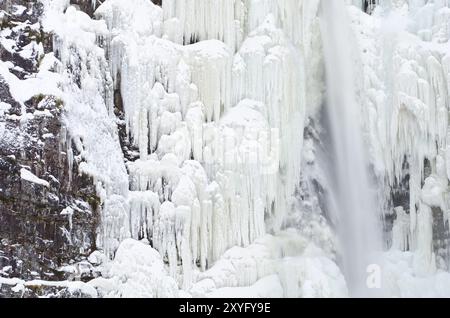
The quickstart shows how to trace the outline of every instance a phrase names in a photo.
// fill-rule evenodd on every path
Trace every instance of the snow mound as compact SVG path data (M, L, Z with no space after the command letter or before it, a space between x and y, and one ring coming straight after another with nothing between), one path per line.
M114 261L107 265L109 268L105 271L104 275L111 278L97 278L88 283L97 289L101 295L105 297L141 298L153 298L178 297L178 288L176 282L168 274L160 254L147 243L142 242L131 239L125 239L120 245L116 252Z

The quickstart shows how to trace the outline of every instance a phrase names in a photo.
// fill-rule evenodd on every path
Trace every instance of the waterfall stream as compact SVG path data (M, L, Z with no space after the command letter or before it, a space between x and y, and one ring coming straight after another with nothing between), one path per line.
M361 127L361 122L358 105L355 100L354 79L354 70L351 55L351 34L348 20L345 9L344 1L321 1L322 16L321 25L322 30L326 72L327 95L326 110L331 145L332 159L329 167L333 180L330 191L329 207L332 218L336 221L336 229L338 234L340 254L343 270L352 296L365 296L372 295L372 291L367 288L366 283L367 269L370 264L374 263L370 255L381 247L381 237L378 222L376 205L368 172Z

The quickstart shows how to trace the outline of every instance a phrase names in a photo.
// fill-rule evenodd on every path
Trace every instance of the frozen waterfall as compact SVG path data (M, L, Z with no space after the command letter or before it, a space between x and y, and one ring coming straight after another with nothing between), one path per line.
M343 1L322 1L322 28L325 62L326 66L327 104L326 112L328 117L333 156L330 169L333 179L329 206L333 217L336 221L337 232L339 236L343 270L348 282L350 293L356 296L365 296L373 294L366 288L366 270L373 261L370 254L378 249L381 244L381 238L373 192L367 169L367 165L361 128L361 121L359 105L355 102L354 71L351 55L352 44L350 40L352 36Z
M64 271L78 276L78 264L98 276L79 286L100 297L333 297L450 295L450 231L447 224L450 217L450 129L448 124L450 80L450 4L449 0L110 0L100 1L38 0L43 3L42 30L51 41L52 52L44 54L35 78L17 79L10 63L0 60L0 74L9 84L12 96L26 107L21 86L46 95L52 93L61 105L61 140L52 151L67 159L66 175L76 189L78 176L86 177L95 197L96 226L91 230L95 243L79 263L63 266ZM22 135L21 124L43 115L40 109L23 117L11 112L15 107L0 103L0 134L12 122ZM83 216L70 201L62 209L63 233L76 233L73 227ZM11 31L0 31L0 48L5 45L16 26L11 24ZM37 178L52 185L53 179L38 169L31 170ZM47 131L42 131L42 146L47 141ZM376 282L370 280L377 271L380 276Z

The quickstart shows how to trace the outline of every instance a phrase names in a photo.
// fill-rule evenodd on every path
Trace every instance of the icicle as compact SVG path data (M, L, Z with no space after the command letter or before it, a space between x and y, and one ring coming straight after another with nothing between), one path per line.
M178 38L179 44L188 44L199 41L213 39L217 39L224 42L233 50L238 48L244 32L244 5L242 0L195 0L168 0L163 2L164 19L167 21L177 21L177 27L182 30L183 36ZM166 34L173 30L173 26L169 27L166 23ZM177 39L170 37L173 41Z
M414 269L416 273L420 275L424 275L432 273L435 271L435 256L433 251L432 234L432 213L431 208L424 204L420 204L418 212L418 218L417 222L418 226L417 231L417 243L416 250L414 256Z
M104 203L102 217L100 245L110 257L125 238L148 239L168 263L170 275L186 289L192 284L193 267L198 263L202 271L212 266L228 248L235 246L247 246L270 230L279 231L293 194L299 183L303 133L307 106L305 76L320 64L314 59L315 66L308 66L304 58L312 52L306 43L313 40L307 30L312 29L319 1L308 2L289 0L264 2L247 0L181 1L163 1L162 8L147 0L133 0L132 6L127 0L106 0L96 9L96 21L70 7L66 13L76 27L85 31L85 41L94 44L100 37L106 48L77 45L87 49L81 52L81 74L90 80L81 90L88 99L85 104L99 106L98 112L112 117L114 108L112 97L114 88L120 90L128 140L139 152L139 159L123 164L124 157L116 154L118 134L110 133L115 142L92 150L89 136L83 136L83 125L72 124L83 143L82 151L88 161L82 165L83 171L93 175ZM64 64L78 61L65 38L56 38L55 44ZM315 87L309 94L317 94L311 108L321 104L319 88ZM255 283L249 272L241 283ZM100 111L100 94L106 98ZM101 159L105 161L99 168L93 164ZM115 127L111 119L104 130ZM107 150L114 154L114 158L105 157ZM88 63L94 67L89 71L84 65ZM96 72L101 69L106 79ZM111 160L122 161L120 166Z
M397 249L403 251L408 251L410 246L410 239L409 241L410 233L409 216L407 215L402 207L395 208L396 215L396 219L393 226L392 233L393 237L392 238L392 248Z

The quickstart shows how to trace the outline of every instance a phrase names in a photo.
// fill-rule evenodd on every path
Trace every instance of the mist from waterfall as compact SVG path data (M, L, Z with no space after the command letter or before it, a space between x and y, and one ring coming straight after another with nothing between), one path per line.
M360 110L355 97L354 67L351 56L352 52L351 31L349 21L345 7L344 0L322 0L321 5L322 14L321 23L326 71L327 98L325 112L327 116L329 134L332 156L328 167L332 179L328 202L329 211L334 222L339 239L339 254L343 271L346 278L350 294L354 297L375 296L378 291L369 289L366 283L368 266L377 262L372 257L375 251L381 250L381 233L373 188L368 171L368 163L365 152L361 126Z

